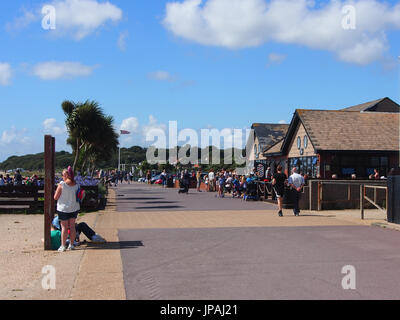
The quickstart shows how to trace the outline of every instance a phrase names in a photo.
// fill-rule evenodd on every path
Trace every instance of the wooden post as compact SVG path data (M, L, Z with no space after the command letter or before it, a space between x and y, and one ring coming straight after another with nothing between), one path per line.
M318 193L317 191L318 195L318 211L321 211L322 209L321 201L322 199L322 186L321 182L318 182Z
M364 185L362 184L360 184L360 207L361 215L361 219L364 220Z
M386 205L385 203L386 211L386 215L388 214L388 210L389 206L388 208L389 193L388 187L387 186L385 190L386 194Z
M44 209L44 250L51 250L51 224L54 214L54 192L55 194L54 181L55 174L54 170L55 166L54 162L55 158L55 140L52 136L46 135L44 140L45 162L45 191L44 198L45 196Z
M52 211L51 212L51 220L53 220L55 215L56 210L55 205L54 195L55 191L55 139L56 138L52 137L52 176L53 190L53 194L51 198L52 203L51 204Z
M351 199L351 184L348 184L348 201L352 200Z

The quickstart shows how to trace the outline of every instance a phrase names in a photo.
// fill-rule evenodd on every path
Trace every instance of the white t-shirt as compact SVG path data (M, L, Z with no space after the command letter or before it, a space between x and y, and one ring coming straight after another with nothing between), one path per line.
M79 187L76 183L76 185L72 187L68 185L64 182L59 183L62 187L62 191L61 196L57 203L57 211L65 213L74 213L80 210L80 205L78 201L77 200L76 194L79 188Z
M209 175L209 180L211 180L211 181L215 179L215 177L214 172L210 172Z
M297 173L294 173L289 177L288 182L289 184L293 184L296 188L298 188L305 184L305 182L304 177Z

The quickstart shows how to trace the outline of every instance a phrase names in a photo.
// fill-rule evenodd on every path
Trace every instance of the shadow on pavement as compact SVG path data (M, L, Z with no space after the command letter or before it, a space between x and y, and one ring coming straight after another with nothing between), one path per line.
M129 197L127 198L121 198L120 200L124 201L125 200L162 200L166 198L147 197Z
M141 247L145 247L144 246L142 241L121 241L117 242L107 242L103 244L99 244L88 242L86 248L84 249L89 250L110 250L110 249L114 250L133 249Z
M325 215L309 214L301 214L300 212L300 217L315 217L330 218L334 218L338 216L335 215ZM288 216L290 216L290 214L285 215Z
M177 201L157 201L157 204L172 204L177 203ZM154 204L154 202L152 201L145 201L143 202L138 203L140 204Z
M149 207L145 206L147 207L137 207L134 209L140 210L138 209L142 210L157 209L172 209L185 208L182 206L147 206Z

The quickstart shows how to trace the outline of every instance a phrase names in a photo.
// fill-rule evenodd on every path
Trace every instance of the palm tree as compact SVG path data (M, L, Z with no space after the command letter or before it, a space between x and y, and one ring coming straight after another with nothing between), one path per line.
M113 127L113 118L105 115L97 102L88 100L83 103L76 103L69 101L62 102L62 108L67 118L66 124L69 134L67 143L71 145L75 154L73 169L77 168L81 156L84 160L91 155L93 163L102 157L109 158L116 149L118 145L118 136Z

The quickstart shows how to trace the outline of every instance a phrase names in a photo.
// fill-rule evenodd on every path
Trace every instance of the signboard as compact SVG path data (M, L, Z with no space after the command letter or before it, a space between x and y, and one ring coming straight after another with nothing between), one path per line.
M265 179L266 167L266 165L264 163L255 161L255 168L257 177L261 179Z

